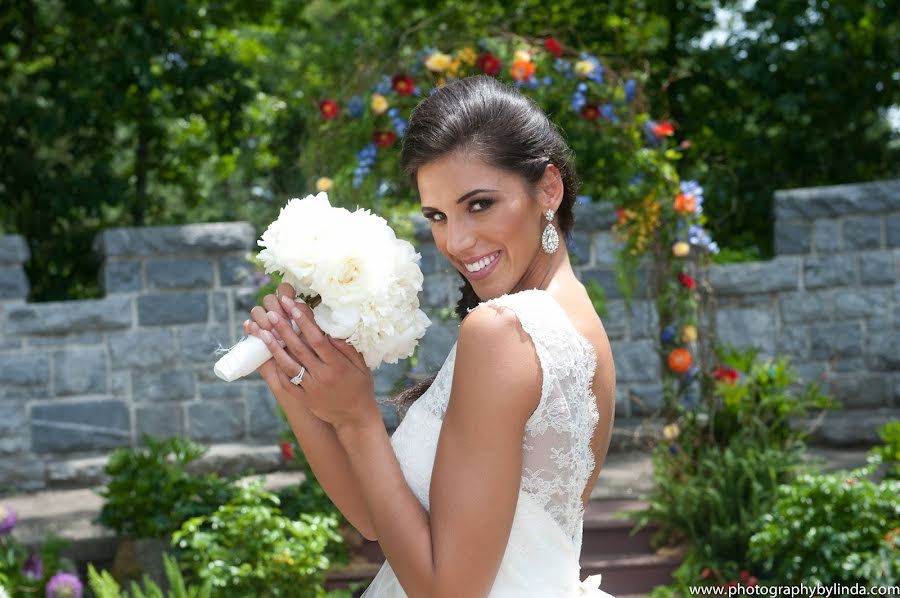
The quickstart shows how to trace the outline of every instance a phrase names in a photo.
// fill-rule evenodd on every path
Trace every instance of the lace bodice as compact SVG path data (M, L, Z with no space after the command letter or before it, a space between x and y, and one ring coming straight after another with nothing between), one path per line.
M521 491L528 494L554 518L576 547L580 549L583 513L582 494L595 463L590 444L599 416L591 387L596 366L596 357L593 347L573 325L565 311L551 294L545 290L533 289L501 296L481 303L476 309L489 305L501 306L512 310L535 346L542 370L542 390L539 404L527 422L523 442L523 465ZM449 401L456 354L455 342L433 384L411 408L406 417L417 418L414 410L426 410L442 422ZM400 425L394 437L395 450L420 450L414 446L397 446L406 437ZM429 471L428 480L418 498L428 508Z
M491 597L556 596L586 595L613 598L596 587L599 577L580 583L578 562L582 542L584 509L581 497L595 465L591 442L599 417L592 385L596 365L596 354L591 344L572 324L566 312L551 294L544 290L532 289L502 296L481 303L475 309L486 309L490 305L511 309L536 349L542 372L542 388L539 403L527 422L522 442L523 460L519 497L508 544ZM431 386L409 409L391 438L391 443L409 486L425 509L430 511L429 492L438 439L450 397L457 347L455 342ZM374 598L405 596L389 564L385 564L363 597Z

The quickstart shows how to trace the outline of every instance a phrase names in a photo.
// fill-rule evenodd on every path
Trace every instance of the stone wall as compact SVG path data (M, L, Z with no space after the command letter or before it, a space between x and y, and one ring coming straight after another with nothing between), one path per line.
M208 443L272 444L282 426L272 396L257 374L228 385L214 377L215 350L239 341L242 323L257 297L246 255L256 249L256 235L248 223L219 223L103 231L94 248L103 263L100 275L104 299L28 304L28 283L22 266L29 258L27 246L19 236L0 237L0 491L73 483L72 460L103 456L116 446L138 446L143 432L157 436L180 435ZM825 421L817 439L826 444L871 443L881 422L900 416L900 284L900 180L865 184L781 191L776 194L776 258L770 261L714 267L711 274L718 299L717 329L721 339L741 345L757 344L765 355L789 354L805 380L818 379L846 408ZM570 252L581 280L601 283L607 293L607 314L603 321L612 343L617 367L617 426L635 424L661 402L656 311L639 284L637 299L628 310L614 282L614 243L609 230L616 217L610 205L576 205L576 230ZM437 370L456 338L459 323L446 316L458 299L461 279L434 247L426 220L413 217L425 281L421 300L433 323L420 345L417 368L410 370L410 359L376 369L376 389L389 429L397 424L396 410L383 402L410 381Z

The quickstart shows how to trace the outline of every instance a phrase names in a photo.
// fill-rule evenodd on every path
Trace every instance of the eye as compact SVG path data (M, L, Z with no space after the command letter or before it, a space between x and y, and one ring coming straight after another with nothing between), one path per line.
M474 213L484 212L494 203L493 199L478 199L474 200L469 203L470 207L478 204L482 206L479 210L469 210ZM438 212L433 212L426 217L426 219L434 223L444 221L444 215ZM436 217L440 215L440 220Z

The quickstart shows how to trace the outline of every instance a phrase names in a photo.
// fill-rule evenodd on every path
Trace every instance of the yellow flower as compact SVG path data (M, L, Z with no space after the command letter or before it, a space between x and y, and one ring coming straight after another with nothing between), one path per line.
M381 115L385 113L389 108L389 104L386 98L381 94L375 93L372 97L370 106L372 111L375 115Z
M436 52L427 58L425 62L426 68L433 72L443 72L450 66L452 59L449 55L440 52Z
M679 426L675 423L671 423L663 428L663 435L666 440L671 442L678 438L680 431Z
M316 187L317 191L322 192L326 192L330 191L333 185L333 180L328 177L319 177L316 182Z
M595 65L591 61L585 60L581 60L576 63L574 67L575 71L578 76L583 78L588 76L595 69Z
M446 84L446 80L444 76L438 78L436 85L440 88L445 86Z
M690 250L689 244L683 241L679 241L674 244L672 248L673 255L677 257L683 257L687 256Z
M477 58L477 54L473 47L466 47L461 50L457 52L456 56L462 63L470 66L475 64Z
M450 64L447 69L447 73L451 76L456 76L458 73L462 63L460 59L454 59Z
M531 62L531 53L526 50L517 50L514 54L514 58L513 62L520 61Z
M685 325L682 331L682 338L685 343L689 343L697 340L698 332L695 326L691 325Z

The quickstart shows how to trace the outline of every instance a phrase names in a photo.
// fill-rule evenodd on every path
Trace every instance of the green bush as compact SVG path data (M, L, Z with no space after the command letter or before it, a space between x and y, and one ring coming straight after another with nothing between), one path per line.
M887 424L879 430L879 435L884 444L873 448L872 455L877 457L887 466L886 477L890 479L900 479L900 421L895 421Z
M191 578L212 584L217 596L298 597L320 597L326 595L323 585L325 573L331 564L325 553L330 542L340 542L335 518L328 515L301 513L298 520L294 521L284 516L280 509L278 497L266 491L258 481L239 488L234 499L210 515L189 519L173 536L173 543L181 552L180 563Z
M27 547L17 540L12 533L4 535L0 535L0 585L8 589L11 597L43 594L45 586L52 576L59 571L76 571L75 564L69 559L61 556L61 552L71 541L49 534L39 550L34 553L41 564L41 576L37 579L32 568L31 577L26 572L26 565L31 554Z
M167 554L163 554L164 565L168 582L171 590L166 594L146 575L143 580L143 588L133 581L131 585L131 594L123 590L115 579L106 570L99 574L93 565L89 563L88 574L90 586L97 598L163 598L167 596L171 598L211 598L211 584L207 583L200 587L186 586L182 575L179 569L175 558Z
M886 480L876 483L867 478L874 470L872 465L849 472L801 475L791 483L780 487L772 511L763 515L758 525L759 530L750 540L750 551L753 558L763 562L775 580L782 583L829 584L833 583L877 585L893 585L900 582L900 528L900 480Z
M158 440L145 435L146 449L119 448L112 453L104 471L111 477L105 489L98 493L106 500L95 522L114 530L120 535L142 538L156 538L167 537L190 518L211 513L234 497L233 478L221 478L215 474L200 476L188 473L186 465L202 456L209 449L190 440L177 438Z

